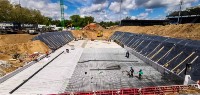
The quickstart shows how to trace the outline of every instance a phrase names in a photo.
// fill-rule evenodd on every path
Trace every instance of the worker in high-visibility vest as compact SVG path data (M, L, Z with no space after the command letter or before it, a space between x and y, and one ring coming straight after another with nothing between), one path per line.
M141 79L143 74L142 68L141 70L140 68L139 75L139 79Z

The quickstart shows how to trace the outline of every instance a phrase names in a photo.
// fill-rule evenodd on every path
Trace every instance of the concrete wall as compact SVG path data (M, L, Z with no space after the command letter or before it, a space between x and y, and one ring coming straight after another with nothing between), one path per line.
M193 81L194 80L195 81L200 79L200 41L181 39L171 38L152 35L140 34L131 33L116 31L110 38L120 45L120 46L125 47L129 50L135 55L156 69L163 74L167 74L169 76L174 77L178 80L183 82L185 75L186 64L190 63L192 68L187 70L187 74L190 74ZM178 79L181 78L183 79Z
M33 38L33 40L39 40L45 43L50 49L55 50L63 46L69 42L73 40L74 40L74 38L71 32L70 31L67 31L63 32L51 32L43 33Z
M142 55L130 48L126 46L124 46L125 49L129 51L129 52L133 54L137 57L142 60L146 63L148 64L158 71L163 75L163 78L169 78L169 80L172 80L173 82L177 82L176 83L181 85L182 83L183 85L184 79L183 78L173 73L169 70L165 68L157 63Z

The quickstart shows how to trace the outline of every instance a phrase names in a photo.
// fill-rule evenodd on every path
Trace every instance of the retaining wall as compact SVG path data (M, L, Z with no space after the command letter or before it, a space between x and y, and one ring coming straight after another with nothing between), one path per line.
M194 40L177 39L175 38L164 37L152 35L140 34L131 33L116 31L110 38L122 46L130 48L136 56L140 57L143 61L147 61L154 67L164 68L164 72L163 69L159 69L160 72L163 73L167 70L172 73L179 77L184 78L185 74L186 64L188 63L192 64L191 66L190 73L192 80L196 81L200 79L200 41ZM159 66L153 66L157 64Z
M63 46L74 39L74 38L71 32L69 31L66 31L62 32L51 32L43 33L33 38L33 40L39 40L45 43L50 49L55 50Z

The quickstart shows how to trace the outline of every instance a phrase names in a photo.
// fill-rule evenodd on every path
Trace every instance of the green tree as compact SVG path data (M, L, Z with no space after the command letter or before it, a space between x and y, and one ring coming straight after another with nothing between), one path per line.
M15 22L24 23L39 24L50 24L51 21L49 21L49 18L44 16L39 12L41 11L29 9L28 8L24 8L19 5L15 5L9 4L11 3L7 0L0 0L0 22Z
M69 17L71 18L70 19L73 26L78 27L83 27L87 25L89 23L93 23L94 22L94 18L90 16L86 16L82 18L78 15L73 15Z
M72 22L73 26L78 27L76 26L80 26L81 21L81 17L78 15L73 15L71 16L70 17L70 18Z

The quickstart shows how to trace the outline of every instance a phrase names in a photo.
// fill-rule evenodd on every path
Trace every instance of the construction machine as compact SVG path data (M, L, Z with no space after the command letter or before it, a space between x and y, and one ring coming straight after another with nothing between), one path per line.
M102 31L98 31L97 36L98 37L103 37L103 31L101 30Z

